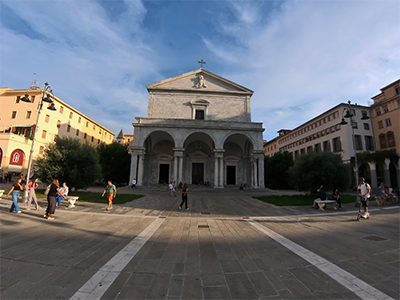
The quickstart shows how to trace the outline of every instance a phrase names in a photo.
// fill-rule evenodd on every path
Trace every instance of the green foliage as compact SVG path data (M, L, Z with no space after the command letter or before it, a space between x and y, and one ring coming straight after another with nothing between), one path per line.
M278 189L287 189L291 188L289 181L289 176L288 171L290 167L294 165L293 157L289 152L285 151L284 153L280 152L276 153L273 157L265 157L264 162L264 172L265 186L269 188Z
M297 158L294 165L289 169L290 179L298 191L308 191L311 195L315 195L318 188L323 184L325 192L332 191L335 187L342 191L350 186L349 177L350 172L349 165L344 164L340 156L329 152L320 152L318 153L304 154Z
M99 160L101 167L101 176L104 181L111 180L114 184L123 183L128 183L129 179L130 171L130 165L131 159L130 155L128 151L128 145L121 144L117 143L107 144L109 145L104 144L100 145L97 149L99 156Z
M57 138L55 144L49 144L45 149L43 157L37 160L39 178L40 178L42 182L49 183L54 179L58 179L60 183L66 182L70 189L84 189L93 184L100 174L100 166L98 162L98 156L95 148L88 144L81 144L78 139L73 139L68 137L66 138Z

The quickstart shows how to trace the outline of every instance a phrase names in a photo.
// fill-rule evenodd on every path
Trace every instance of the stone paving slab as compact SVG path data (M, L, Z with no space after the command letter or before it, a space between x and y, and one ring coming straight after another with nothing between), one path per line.
M51 221L43 219L43 211L29 210L19 215L7 212L12 201L0 198L1 245L0 268L0 299L68 299L104 265L159 216L166 217L162 224L126 266L104 294L101 299L360 299L356 295L320 270L291 251L249 225L243 217L251 217L268 228L326 259L394 299L399 299L399 208L384 209L376 207L370 220L355 221L357 209L352 205L345 205L341 212L331 211L320 212L309 207L289 208L279 208L251 198L254 193L223 193L197 192L189 195L190 212L177 210L178 200L167 197L165 193L150 191L145 197L120 206L110 212L104 211L104 205L93 203L79 203L75 209L60 208L56 213L56 220ZM365 238L372 236L382 237L386 240L376 241ZM202 214L206 209L211 214Z

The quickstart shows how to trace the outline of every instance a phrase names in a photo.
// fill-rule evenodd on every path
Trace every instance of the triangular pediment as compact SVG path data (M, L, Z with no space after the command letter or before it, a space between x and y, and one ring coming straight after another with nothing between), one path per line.
M231 81L201 68L196 70L183 74L160 81L146 86L149 91L159 90L170 91L177 91L209 93L209 92L218 93L224 93L245 94L252 95L253 91Z

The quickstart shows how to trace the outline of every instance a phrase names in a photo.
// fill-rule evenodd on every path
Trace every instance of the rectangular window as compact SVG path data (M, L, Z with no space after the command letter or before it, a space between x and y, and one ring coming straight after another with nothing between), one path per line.
M78 118L78 122L80 125L81 121L81 117Z
M387 148L386 136L384 134L381 134L380 136L379 134L380 148L383 149Z
M378 123L378 128L381 129L383 128L383 123L384 122L380 121Z
M363 150L362 144L362 140L360 135L355 135L354 138L355 142L355 146L356 150Z
M342 150L341 145L341 141L339 137L335 138L332 141L333 148L333 152L338 152Z
M57 122L57 128L60 128L61 126L61 122L59 119Z
M330 145L329 141L324 141L323 144L323 151L326 152L330 152Z
M72 111L71 113L70 111L69 118L72 119L73 115Z
M31 103L34 103L35 99L35 96L31 96Z
M11 119L15 119L17 115L17 111L12 111L11 115Z
M389 112L388 107L386 106L381 107L383 108L383 113L385 113Z
M88 138L87 137L87 133L84 133L84 139Z
M99 138L97 143L100 144L100 140Z
M374 149L373 145L373 141L372 136L366 136L364 137L365 139L365 147L367 151L373 151Z
M392 126L391 125L391 120L390 119L386 119L385 122L386 123L386 127Z
M367 123L363 123L364 127L364 130L370 130L369 124Z
M380 116L381 114L381 113L380 109L376 109L376 116Z
M62 107L61 105L59 112L60 110L60 114L62 114L64 109L63 105Z
M94 137L92 135L91 140L92 143L94 141Z
M76 136L79 136L79 129L76 129Z
M313 152L312 146L308 146L307 149L307 154L309 154Z
M20 103L21 96L16 96L15 103Z
M97 128L95 127L97 126L93 125L93 131Z
M50 115L46 115L45 120L46 123L50 123L49 122Z
M42 146L40 146L39 150L39 154L43 154L44 150L44 147Z
M400 87L396 87L395 90L395 94L398 95L400 94Z
M67 128L67 132L70 132L71 126L72 125L68 125Z
M101 128L99 128L99 134L101 134Z
M43 130L42 133L42 138L45 139L47 134L47 131Z
M316 153L321 152L321 144L319 143L314 145L316 146L314 148Z
M200 120L204 120L204 110L196 110L195 113L195 119Z
M86 127L88 127L89 123L90 122L86 122Z
M393 132L388 132L387 135L387 139L388 147L394 147L396 146L395 141L394 135Z
M26 111L26 117L24 118L29 119L31 118L31 111Z

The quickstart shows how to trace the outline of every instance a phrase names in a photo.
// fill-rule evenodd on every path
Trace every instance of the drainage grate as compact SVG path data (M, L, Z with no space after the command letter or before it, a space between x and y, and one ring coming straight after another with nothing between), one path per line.
M201 212L201 214L210 214L210 212Z
M209 228L209 225L198 225L198 228Z
M388 240L388 239L381 237L373 235L369 236L363 237L363 239L374 241L383 241Z

